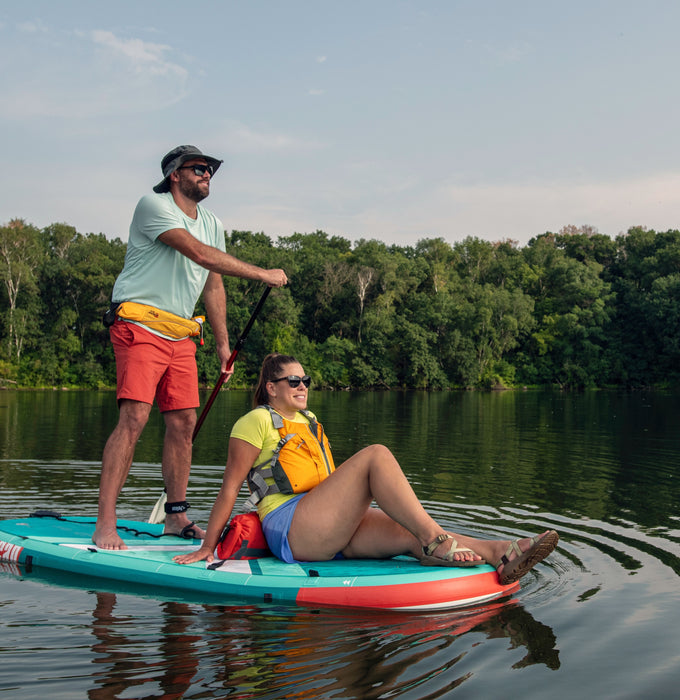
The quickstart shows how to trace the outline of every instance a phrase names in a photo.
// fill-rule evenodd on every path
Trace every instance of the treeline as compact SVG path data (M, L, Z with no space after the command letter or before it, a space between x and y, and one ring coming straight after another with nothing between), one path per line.
M296 354L319 386L357 389L380 388L438 389L556 385L564 388L670 386L680 384L680 232L633 228L614 239L591 228L569 226L556 233L540 234L523 247L512 241L492 243L471 237L451 245L440 238L422 240L414 246L391 246L375 240L351 241L319 231L271 240L265 233L225 232L227 250L239 258L264 267L283 267L291 280L288 287L272 292L239 358L231 386L252 386L264 353L274 350ZM110 240L101 234L82 234L62 223L39 229L18 218L0 227L0 386L110 387L115 384L115 365L108 335L101 323L115 278L122 268L126 245L119 239ZM264 288L252 282L228 278L224 280L228 298L228 322L234 343ZM217 380L218 365L209 333L197 356L202 384L210 386Z

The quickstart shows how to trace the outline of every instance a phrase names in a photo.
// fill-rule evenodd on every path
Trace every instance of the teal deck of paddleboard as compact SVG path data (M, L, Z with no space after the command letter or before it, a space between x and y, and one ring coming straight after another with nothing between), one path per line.
M175 555L196 549L201 543L172 536L162 536L163 526L125 520L118 520L118 531L129 549L117 551L97 549L91 540L95 522L93 518L69 517L64 519L44 518L0 521L0 541L16 548L8 557L18 563L151 586L226 595L260 601L293 603L309 589L338 589L351 598L353 589L375 589L376 607L380 607L380 592L419 584L454 583L459 578L462 585L469 586L470 577L494 572L491 566L485 565L470 568L424 567L410 557L401 557L384 560L343 560L289 564L272 557L243 561L236 560L224 562L218 570L207 567L205 561L181 566L172 560ZM505 592L501 586L491 594L480 591L480 598L497 597ZM418 601L416 605L426 605L428 601Z

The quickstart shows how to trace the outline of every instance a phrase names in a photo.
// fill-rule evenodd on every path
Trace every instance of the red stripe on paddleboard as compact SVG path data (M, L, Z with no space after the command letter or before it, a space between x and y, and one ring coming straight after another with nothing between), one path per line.
M512 592L519 588L519 583L501 586L496 572L487 572L469 576L433 581L374 586L321 587L303 587L298 591L296 603L307 605L327 605L353 607L364 607L388 609L415 607L435 607L440 605L460 603L482 597L498 597Z

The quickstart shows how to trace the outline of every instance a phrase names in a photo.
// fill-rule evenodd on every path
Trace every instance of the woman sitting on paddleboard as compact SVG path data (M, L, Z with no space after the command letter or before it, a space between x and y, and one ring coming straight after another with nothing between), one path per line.
M407 553L425 565L446 566L473 566L487 561L497 567L501 584L513 583L554 550L558 540L556 531L547 531L539 536L513 541L479 539L444 531L424 510L392 453L383 445L372 445L361 450L335 469L329 447L321 426L307 409L308 389L311 381L295 357L272 353L263 361L254 401L256 408L234 423L229 443L228 458L221 489L211 512L203 545L195 552L175 557L175 561L185 564L201 560L213 561L215 548L227 523L244 480L248 481L268 545L274 555L286 562L331 560L340 554L346 558L386 558ZM374 500L380 508L370 507Z

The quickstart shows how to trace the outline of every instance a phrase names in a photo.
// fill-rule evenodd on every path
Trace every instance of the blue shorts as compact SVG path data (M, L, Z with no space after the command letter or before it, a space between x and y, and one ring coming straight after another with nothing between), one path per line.
M274 510L266 515L262 522L262 526L265 538L272 553L278 558L287 563L295 563L297 560L293 557L288 540L288 534L296 508L304 494L300 494L285 502Z
M290 499L265 516L262 522L262 528L269 548L276 557L287 563L296 563L300 560L293 558L288 539L288 533L297 507L300 501L306 494L302 493ZM333 559L344 559L342 553L337 553Z

